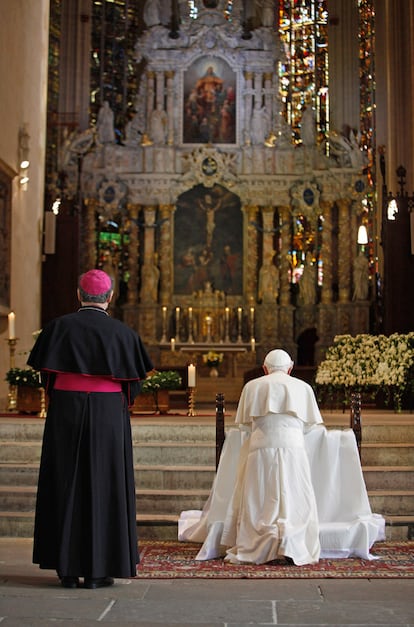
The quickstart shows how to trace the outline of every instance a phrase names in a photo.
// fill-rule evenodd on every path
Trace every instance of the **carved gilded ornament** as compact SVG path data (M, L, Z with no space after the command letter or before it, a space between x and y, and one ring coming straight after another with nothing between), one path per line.
M229 188L237 183L237 156L235 152L225 152L203 146L183 155L183 174L182 181L188 186L191 182L193 185L202 184L206 187L210 188L219 183L227 185Z
M126 197L127 192L127 188L124 183L112 180L103 181L98 191L98 195L100 202L100 213L106 217L111 217L114 211L119 211Z
M296 215L301 214L310 219L314 219L317 215L319 209L320 191L315 183L308 181L301 181L292 186L291 190L291 194L293 210L293 214Z

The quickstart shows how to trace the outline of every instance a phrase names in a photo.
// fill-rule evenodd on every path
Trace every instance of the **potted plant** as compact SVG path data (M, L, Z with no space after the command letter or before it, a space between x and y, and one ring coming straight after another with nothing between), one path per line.
M133 413L138 413L141 411L150 411L158 413L169 411L169 390L180 389L182 382L180 374L176 371L170 370L168 371L155 371L148 376L142 383L141 392L136 398L132 410Z
M41 397L42 390L39 372L31 368L15 368L10 369L6 374L6 380L10 386L15 388L16 404L17 411L22 412L39 412L41 409Z

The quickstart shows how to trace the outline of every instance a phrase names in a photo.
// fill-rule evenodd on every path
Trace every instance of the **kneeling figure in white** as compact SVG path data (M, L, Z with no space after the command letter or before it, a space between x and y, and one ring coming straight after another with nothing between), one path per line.
M374 541L384 538L384 519L371 511L361 470L354 435L351 430L328 432L325 428L312 388L305 382L290 376L293 363L286 351L276 349L267 354L263 367L266 375L250 381L244 386L239 402L235 420L240 429L231 429L227 435L216 477L208 500L202 512L182 512L179 523L179 539L204 543L196 559L212 559L225 551L225 559L233 563L264 563L282 556L291 558L296 565L317 563L320 557L346 557L353 554L370 559L369 550Z

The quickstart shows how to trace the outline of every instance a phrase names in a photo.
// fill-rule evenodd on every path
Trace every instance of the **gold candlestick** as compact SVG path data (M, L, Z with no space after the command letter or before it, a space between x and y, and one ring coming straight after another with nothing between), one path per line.
M163 305L162 310L162 332L161 343L166 343L167 341L166 333L167 329L167 307Z
M40 390L41 399L40 400L40 408L39 417L42 418L46 418L47 413L46 408L46 397L44 388L42 387Z
M188 397L188 409L187 416L195 416L195 387L190 387L189 386L187 395Z
M8 411L12 411L16 410L17 404L17 385L9 385L8 400L8 405L7 407ZM15 354L18 338L8 338L7 341L9 345L9 361L10 369L15 368Z

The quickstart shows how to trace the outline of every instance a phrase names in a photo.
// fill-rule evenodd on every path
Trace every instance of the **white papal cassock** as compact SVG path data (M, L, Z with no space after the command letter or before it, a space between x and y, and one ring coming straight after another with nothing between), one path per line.
M342 557L355 556L372 559L370 550L374 542L385 538L383 517L371 512L353 430L329 430L325 429L311 386L279 371L247 383L243 389L236 416L239 427L230 429L227 433L216 476L208 499L202 511L186 511L181 513L178 531L179 540L203 543L196 559L203 560L225 555L225 559L231 562L265 563L280 556L290 557L298 565L316 563L320 557Z

